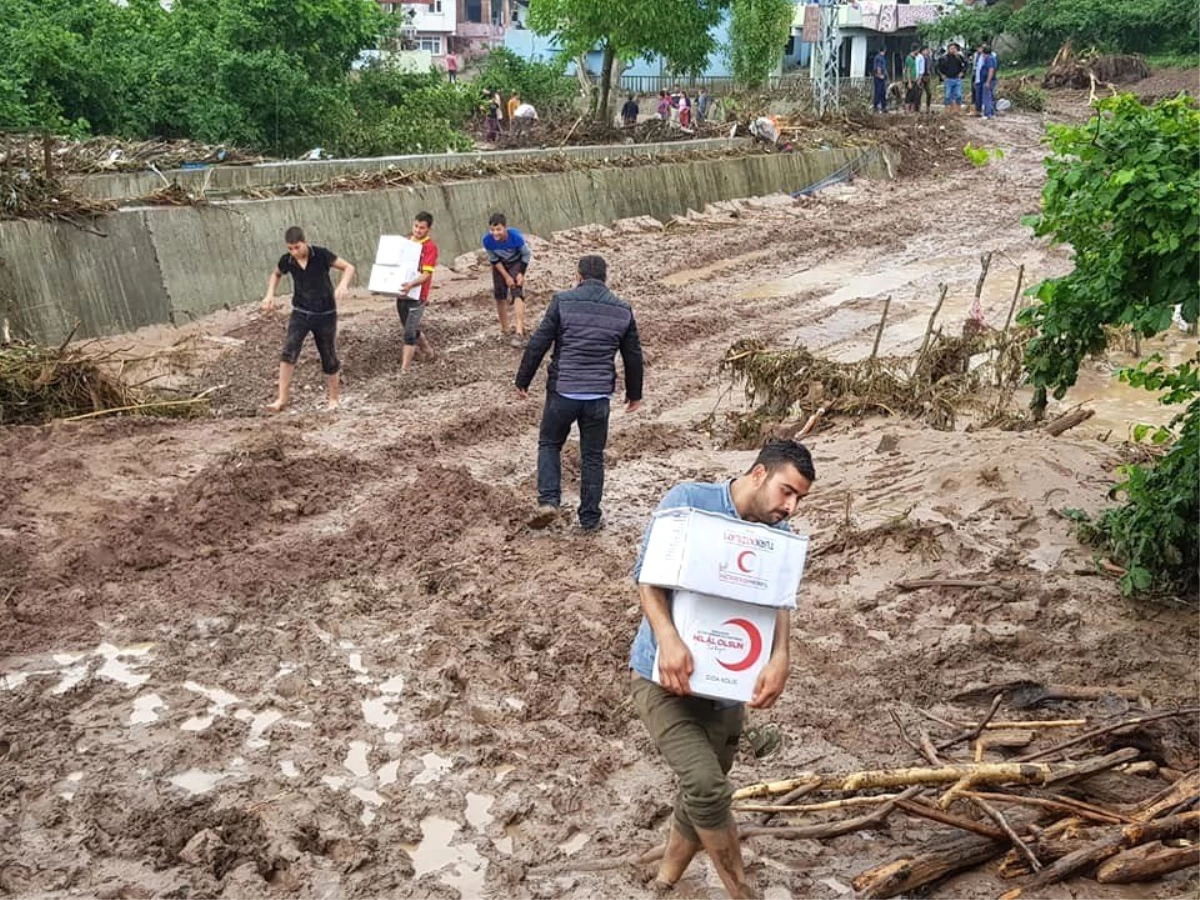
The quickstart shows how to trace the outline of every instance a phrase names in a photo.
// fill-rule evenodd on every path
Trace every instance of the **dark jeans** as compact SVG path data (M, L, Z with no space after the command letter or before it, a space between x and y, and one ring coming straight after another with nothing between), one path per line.
M561 450L569 435L572 424L578 423L581 448L581 467L579 520L582 527L595 527L601 520L600 506L604 480L604 452L607 440L610 401L607 397L596 400L574 400L566 398L555 392L547 392L539 434L537 482L539 504L557 506L561 503Z
M882 79L875 77L873 80L874 93L873 98L873 111L886 112L887 104L887 99L886 95L887 89L887 78Z
M296 364L304 341L308 334L312 333L320 357L323 372L327 375L333 375L339 371L340 365L336 352L337 317L335 312L323 314L312 314L294 308L289 319L286 339L281 354L281 361L292 365Z
M412 346L416 345L421 335L420 326L426 306L419 300L415 300L405 296L399 296L397 300L397 310L404 329L403 343Z

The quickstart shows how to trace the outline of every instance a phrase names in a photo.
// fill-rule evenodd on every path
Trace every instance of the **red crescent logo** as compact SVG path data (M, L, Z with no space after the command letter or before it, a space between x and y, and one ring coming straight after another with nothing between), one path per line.
M756 552L749 550L745 550L738 554L737 559L737 566L742 572L750 574L752 571L750 564L745 561L748 556L752 560L756 558Z
M734 618L722 623L740 628L744 631L749 639L750 647L746 656L741 660L735 663L727 663L718 659L720 665L730 671L738 672L747 670L756 663L763 649L763 640L756 626L748 620L741 618Z

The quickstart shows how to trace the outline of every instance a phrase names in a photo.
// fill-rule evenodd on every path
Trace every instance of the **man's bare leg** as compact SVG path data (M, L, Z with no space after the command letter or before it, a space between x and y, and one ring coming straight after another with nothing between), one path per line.
M266 407L270 412L281 412L287 405L290 398L290 386L294 371L294 365L286 362L281 362L279 371L278 394L276 401Z
M436 354L423 331L418 337L417 344L417 348L425 359L432 360L436 358Z
M731 822L727 827L718 830L696 829L703 847L708 854L730 898L734 900L755 900L758 895L746 882L740 847L735 823Z
M673 818L664 853L656 878L656 885L662 889L673 887L679 880L696 854L701 848L700 844L684 836Z
M333 410L339 408L340 398L340 380L339 373L334 373L327 376L328 398L328 409Z
M514 302L515 324L517 335L523 338L526 333L525 308L525 302L523 298L516 298Z
M497 312L503 337L509 335L509 323L507 305L507 300L496 300Z
M401 374L408 374L416 349L416 345L404 344L402 350L402 363Z

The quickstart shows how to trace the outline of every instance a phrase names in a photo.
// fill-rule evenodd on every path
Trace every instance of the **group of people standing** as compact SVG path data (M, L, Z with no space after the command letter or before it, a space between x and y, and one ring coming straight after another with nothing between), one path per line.
M703 86L696 97L692 98L685 89L676 87L671 90L660 90L655 114L660 120L677 122L681 128L686 129L705 122L711 113L716 99ZM636 103L636 98L631 97L630 101Z
M485 120L485 139L489 142L495 142L502 131L510 131L514 134L522 134L532 129L533 123L538 120L538 113L533 105L522 100L518 92L514 92L506 102L499 91L485 93L487 105Z
M960 113L963 103L963 79L969 70L972 74L972 104L975 115L990 119L995 115L995 90L999 60L989 44L981 43L970 59L964 56L958 43L951 43L945 50L935 56L930 48L913 45L903 64L903 102L906 112L920 112L923 97L927 113L932 110L932 77L935 72L943 82L943 106L949 110ZM886 49L881 47L872 60L873 98L873 112L884 113L888 112L889 88L889 66Z

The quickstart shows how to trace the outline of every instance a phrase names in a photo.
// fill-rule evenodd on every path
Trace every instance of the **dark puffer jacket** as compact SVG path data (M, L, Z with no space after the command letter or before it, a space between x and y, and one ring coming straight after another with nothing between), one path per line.
M546 352L554 346L548 373L547 388L557 393L612 394L616 384L615 355L619 350L623 360L627 401L641 401L643 385L643 356L631 306L611 292L602 281L587 279L572 290L556 294L525 350L516 379L517 388L527 390Z

